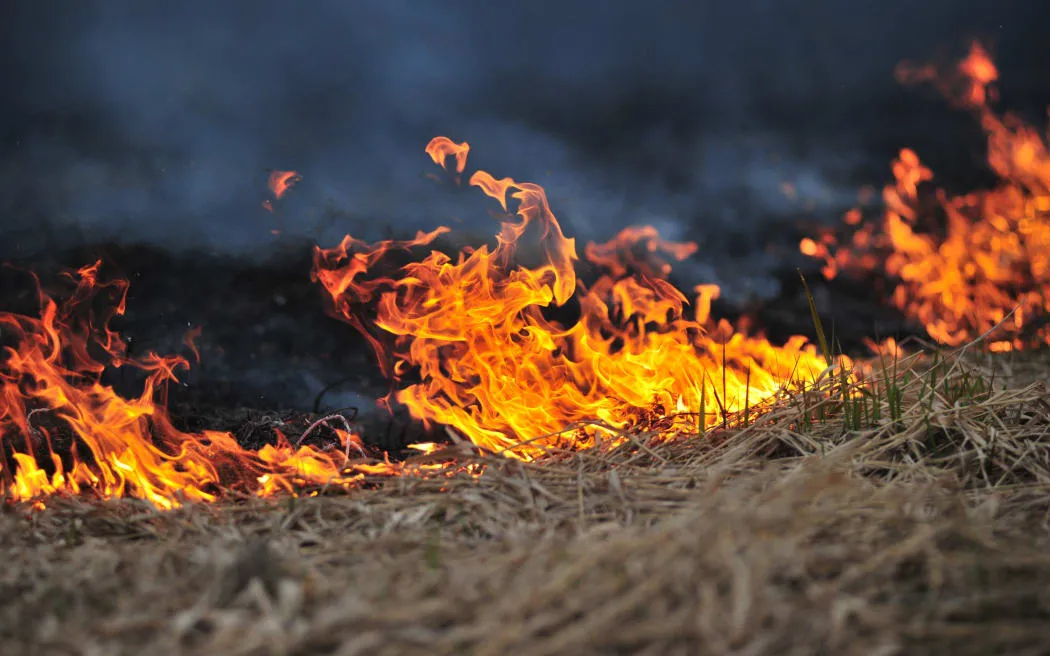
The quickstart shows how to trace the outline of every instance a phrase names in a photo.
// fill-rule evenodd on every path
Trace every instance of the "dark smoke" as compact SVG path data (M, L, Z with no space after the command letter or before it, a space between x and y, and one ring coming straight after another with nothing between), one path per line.
M515 2L373 0L290 2L247 0L152 2L116 0L50 1L3 3L4 92L0 256L24 254L76 240L91 242L112 238L223 253L264 253L283 238L307 237L329 243L347 231L369 238L451 222L485 234L491 229L483 196L436 185L422 147L437 133L473 144L472 166L547 185L556 214L582 239L605 239L627 224L656 223L670 236L701 240L696 274L742 291L763 282L756 274L783 257L763 249L807 211L831 217L853 201L858 185L884 179L888 160L899 145L921 146L941 108L935 98L897 88L891 73L898 60L961 51L972 36L991 41L1006 79L1029 109L1039 109L1048 51L1042 2L777 0L662 2L575 0ZM275 216L262 211L267 167L297 169L306 177ZM789 202L780 191L782 181L793 181L800 198Z

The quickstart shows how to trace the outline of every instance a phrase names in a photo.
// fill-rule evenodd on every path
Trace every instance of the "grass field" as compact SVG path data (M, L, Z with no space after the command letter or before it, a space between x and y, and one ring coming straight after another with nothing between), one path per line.
M365 490L300 498L236 499L160 513L136 501L51 500L44 512L5 503L0 518L0 638L3 654L575 654L598 653L695 654L1050 653L1050 553L1047 549L1050 469L1050 405L1045 388L1050 357L1007 354L906 358L866 395L844 397L834 388L784 400L769 412L740 426L661 443L640 432L616 450L556 454L533 464L488 456L481 475L386 478Z

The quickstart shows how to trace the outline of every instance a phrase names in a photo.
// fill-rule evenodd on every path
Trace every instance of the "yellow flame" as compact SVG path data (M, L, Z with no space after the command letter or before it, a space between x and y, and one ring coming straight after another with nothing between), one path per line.
M194 434L177 431L156 396L168 382L177 382L177 371L189 365L185 359L151 354L135 360L126 357L124 341L107 326L112 315L124 312L127 281L98 282L98 262L69 276L76 288L62 305L40 292L40 317L0 312L0 493L11 500L26 501L48 496L90 493L102 498L135 497L149 501L159 509L170 509L187 502L208 502L229 491L265 496L319 485L354 486L366 475L396 475L407 472L401 464L348 462L342 450L323 451L307 446L293 447L282 437L257 452L242 449L231 434L213 431ZM127 400L99 381L107 360L112 365L137 368L148 374L142 394ZM359 437L337 430L344 447L351 441L360 446ZM95 302L97 295L111 293L109 303Z
M337 248L316 250L314 276L329 293L331 311L367 336L386 374L403 383L395 398L424 423L448 425L483 449L525 459L537 458L553 448L577 449L592 446L613 430L639 426L668 435L723 421L723 416L765 403L791 382L814 380L827 365L801 336L780 347L709 319L710 302L719 293L716 285L701 286L694 318L686 314L687 297L663 277L670 268L656 255L662 251L680 259L695 250L695 245L664 242L652 227L630 228L606 245L590 244L585 250L592 264L604 272L588 289L577 283L575 240L565 236L540 186L476 171L469 181L508 211L507 195L518 203L514 213L503 221L494 247L465 248L454 258L435 250L390 276L382 275L383 256L391 251L428 246L444 228L408 241L385 241L369 245L347 236ZM454 155L457 175L464 168L469 147L438 136L425 150L439 164ZM551 310L572 305L578 309L579 319L568 324L552 319ZM539 243L538 253L518 249L522 243ZM634 245L644 243L645 257L634 256Z

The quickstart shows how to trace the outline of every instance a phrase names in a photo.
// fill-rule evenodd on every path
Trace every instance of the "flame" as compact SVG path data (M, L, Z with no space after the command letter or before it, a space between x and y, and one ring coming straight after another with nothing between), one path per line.
M903 84L910 85L921 83L932 83L951 101L959 106L977 109L987 109L987 103L995 98L995 90L990 85L998 80L999 73L989 53L979 42L975 41L970 44L970 49L966 57L956 64L953 70L943 71L933 64L916 65L906 61L899 64L895 71L895 78Z
M470 147L467 141L459 144L445 137L436 137L429 142L425 151L438 166L444 166L446 159L450 156L455 156L455 171L457 176L464 171Z
M953 197L942 190L920 193L920 185L933 181L933 173L911 149L903 149L893 164L894 183L883 189L885 210L880 222L862 222L859 209L847 214L845 223L857 227L848 243L840 245L837 234L826 232L817 239L804 238L799 247L804 254L825 260L823 273L830 280L841 270L853 272L884 271L896 283L891 300L902 311L921 322L933 339L953 347L990 333L989 349L1000 351L1050 344L1050 334L1044 318L1050 309L1050 157L1045 136L1013 115L996 113L988 104L996 98L991 84L998 79L998 72L986 50L974 42L967 56L951 70L939 71L935 66L900 65L897 78L908 83L933 82L953 105L973 111L987 135L988 163L999 179L996 188Z
M428 246L446 227L406 241L383 241L369 245L348 236L334 249L316 249L313 276L328 292L331 312L367 336L385 373L400 385L393 397L424 423L445 425L483 449L529 460L549 452L550 448L577 449L594 445L624 429L637 428L672 435L725 421L726 416L770 401L789 383L814 380L828 365L801 336L779 347L707 316L718 287L702 285L693 317L686 314L687 297L664 278L668 270L661 258L635 258L634 245L644 243L649 257L662 251L680 259L694 252L695 245L663 242L652 227L631 228L605 245L588 244L584 254L603 274L589 288L577 282L575 240L565 236L540 186L475 171L469 182L508 210L508 193L518 206L502 223L494 247L463 248L454 258L436 250L384 276L384 257L392 251ZM425 150L440 165L454 155L456 174L464 170L469 145L438 136ZM517 248L526 240L539 243L538 253ZM556 313L580 315L576 321L563 322L553 318Z
M268 178L268 187L273 197L272 199L266 198L260 203L264 209L272 213L278 213L274 203L282 198L288 190L302 180L302 176L298 172L290 170L286 171L280 170L272 170ZM270 232L275 235L279 235L281 230L275 229Z
M290 171L274 170L269 174L268 186L275 199L280 200L289 189L302 180L301 175L295 171Z
M632 226L624 229L613 239L603 244L589 243L585 248L585 256L587 260L608 270L612 276L622 277L632 270L652 276L666 277L671 271L671 264L657 256L661 252L668 254L676 260L683 261L695 253L699 249L694 242L673 242L662 239L653 226ZM644 245L645 252L641 258L636 257L635 250L640 245Z
M183 433L174 427L161 402L166 385L178 381L177 372L189 365L183 357L148 354L136 359L127 358L125 341L108 327L111 318L124 312L127 281L101 282L99 276L100 262L66 276L75 289L61 305L41 290L39 317L0 312L0 492L10 500L35 501L35 507L42 507L41 497L90 493L102 498L137 497L163 510L189 502L213 501L225 491L266 496L281 491L294 492L306 486L329 485L353 487L367 474L396 475L410 471L398 463L350 461L345 453L291 445L280 433L276 443L255 452L242 449L232 435L221 432ZM143 391L137 398L125 399L101 381L106 365L142 371L145 375ZM361 447L360 438L344 431L337 431L342 448ZM187 336L187 343L197 357L192 330Z
M419 451L425 455L429 455L439 450L439 445L432 442L422 443L410 444L407 448Z

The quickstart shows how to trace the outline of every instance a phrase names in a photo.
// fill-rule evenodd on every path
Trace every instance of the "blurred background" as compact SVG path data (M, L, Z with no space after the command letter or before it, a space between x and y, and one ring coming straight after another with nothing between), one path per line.
M701 250L676 273L686 282L720 283L730 304L779 297L783 272L795 270L799 229L836 222L866 184L879 190L889 177L889 162L903 145L914 148L948 189L969 189L987 181L980 129L968 115L953 110L929 88L901 88L892 73L901 59L951 61L975 38L987 44L1001 70L1001 104L1041 125L1050 101L1048 3L963 0L738 0L734 2L583 0L513 2L382 0L287 2L248 0L158 2L37 0L0 7L5 91L0 108L0 258L37 267L81 264L100 253L133 282L126 333L155 349L178 344L187 325L203 325L203 362L189 382L243 402L308 407L327 386L358 374L361 380L324 401L333 404L365 403L374 368L345 326L325 317L308 275L311 244L334 245L346 232L367 240L450 224L464 239L485 240L496 228L481 192L440 183L422 147L437 134L472 143L469 168L543 185L566 232L582 241L607 239L627 225L654 224L667 238L696 240ZM270 213L262 208L269 168L297 170L304 178ZM22 288L12 281L0 288L0 310Z

